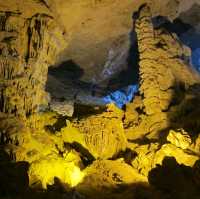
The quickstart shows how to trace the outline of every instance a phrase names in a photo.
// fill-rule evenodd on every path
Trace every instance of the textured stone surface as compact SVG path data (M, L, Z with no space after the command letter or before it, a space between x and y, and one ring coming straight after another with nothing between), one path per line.
M49 65L54 63L56 54L62 49L62 42L64 41L62 37L62 32L55 22L49 10L44 6L36 2L28 1L24 4L21 2L17 5L17 1L13 1L13 4L9 5L6 4L1 1L0 6L1 10L0 15L0 19L1 23L0 28L0 47L1 51L0 64L0 85L1 89L0 108L2 112L23 116L29 115L34 112L37 112L40 104L45 104L48 100L48 96L45 92L45 85L47 77L48 67ZM8 7L4 8L4 4ZM27 12L30 8L31 12Z
M145 187L147 178L141 175L134 169L129 165L128 165L122 160L119 159L114 161L110 160L98 160L96 161L84 171L86 173L86 177L82 183L78 185L77 189L82 193L88 197L90 198L95 196L95 198L109 198L111 197L116 198L120 198L126 196L126 198L131 198L138 194L139 196L138 192L142 192L142 190L137 192L137 189L138 188L134 188L134 184L132 189L128 186L135 183L137 187L137 183L143 184L144 188ZM120 186L124 186L123 190L119 191L117 194L117 190L120 190Z
M53 185L54 183L55 178L56 178L60 179L63 183L67 183L71 186L76 186L82 179L84 175L82 174L80 170L79 165L76 165L76 162L80 161L79 156L74 154L69 154L67 155L72 157L69 157L63 158L56 156L52 155L48 156L45 157L32 163L29 169L29 180L30 186L36 186L37 183L42 185L43 188L47 188L47 185Z
M84 138L85 145L90 152L95 158L99 158L106 159L111 158L116 155L121 151L125 150L126 146L126 138L124 132L122 120L123 114L123 112L113 104L109 104L111 105L108 105L107 110L101 114L89 116L86 118L76 120L78 121L73 121L73 126L77 128L83 136Z
M140 173L146 176L147 176L150 171L154 168L155 168L157 164L162 164L163 159L166 157L170 156L175 157L176 161L180 164L184 164L184 165L192 167L199 158L198 156L185 152L181 149L172 144L166 144L161 146L160 148L158 144L152 144L148 145L145 145L136 147L135 150L136 151L138 155L132 162L133 167L140 171Z
M30 165L27 173L29 177L29 182L30 186L35 186L46 189L48 185L53 185L55 177L59 178L63 183L67 183L70 186L74 186L80 182L83 178L83 174L80 169L83 165L79 153L74 150L70 147L65 147L65 142L69 141L69 135L68 137L68 141L62 133L67 133L67 129L73 135L73 129L69 127L64 131L60 131L59 125L65 125L61 123L58 123L59 119L58 115L51 113L45 113L47 114L35 115L31 116L26 122L26 126L14 117L8 117L5 115L1 115L0 136L1 142L1 146L3 143L4 150L12 161L21 162L25 162ZM76 136L72 135L73 139Z
M25 198L83 198L82 194L89 198L131 198L160 198L164 199L175 198L181 199L190 198L199 199L199 190L200 168L199 164L200 150L200 126L199 122L200 82L199 77L189 65L188 58L191 53L189 49L182 45L176 34L163 27L162 23L153 24L152 19L155 15L167 16L171 21L184 11L185 20L192 19L185 13L192 5L192 1L184 8L175 0L160 1L149 0L147 4L138 9L141 4L148 1L121 1L117 0L87 1L74 0L68 1L39 1L29 0L27 1L13 1L9 4L5 1L0 1L0 39L0 49L2 65L0 69L1 102L0 125L0 197L3 192L9 193L5 198L12 198L13 190L21 193L28 190L27 195L21 194ZM67 52L82 63L89 61L96 63L105 63L101 67L107 70L116 67L115 63L123 65L127 51L128 42L127 32L132 25L137 34L140 74L140 91L133 101L126 106L124 110L118 109L112 104L107 107L99 107L83 106L76 104L74 117L67 120L65 107L58 103L54 108L59 114L52 112L33 113L38 109L45 111L40 105L45 98L44 86L47 78L47 67L55 61L55 54L65 46L66 50L63 55ZM57 100L80 98L72 87L70 97L64 90L71 85L60 84L56 79L52 78L51 83L55 95L50 106ZM85 70L89 78L93 75L93 64ZM28 174L30 185L36 188L36 197L28 187ZM135 9L139 11L133 17L134 25L130 16ZM23 176L19 167L22 163L25 164ZM56 26L62 26L66 32L59 31ZM15 116L30 116L23 120ZM72 189L69 185L74 186L81 182L78 186ZM105 58L109 51L109 59ZM63 37L68 40L65 44ZM21 178L22 183L17 186ZM98 49L94 50L95 45Z
M168 135L167 138L167 140L176 146L181 148L183 149L187 149L192 143L192 141L190 137L187 132L186 132L182 129L178 131L175 131L171 130Z
M154 29L151 19L152 16L150 7L144 5L135 16L136 19L135 28L137 34L140 59L139 65L140 81L140 88L139 88L143 106L138 108L142 113L138 118L135 126L135 130L131 129L128 134L134 138L145 136L149 138L159 138L159 133L164 130L173 125L171 119L174 115L169 112L175 100L179 98L180 102L185 99L180 99L178 93L181 95L182 90L186 93L189 87L200 83L200 76L194 72L192 68L186 60L190 53L189 49L181 44L180 43L178 37L174 34L169 33L167 30L161 27L158 29ZM177 108L175 108L174 113Z
M51 101L51 103L50 108L54 111L63 116L67 116L71 117L73 115L74 111L74 103L73 101L69 102L71 101L61 101L63 102L55 101Z

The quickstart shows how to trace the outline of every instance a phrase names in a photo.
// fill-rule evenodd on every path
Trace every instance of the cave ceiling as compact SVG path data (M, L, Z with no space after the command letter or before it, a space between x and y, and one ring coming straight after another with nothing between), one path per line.
M190 1L186 0L139 0L92 0L67 0L69 1L61 0L46 0L45 3L53 12L60 25L64 28L65 35L67 39L65 51L64 49L57 60L57 65L66 61L71 60L85 71L82 77L81 77L84 81L91 82L93 78L97 76L97 74L101 73L109 59L109 53L113 52L116 56L120 56L118 51L123 52L127 56L127 47L131 46L130 36L133 26L132 13L137 10L139 6L148 1L152 7L152 13L156 16L165 16L172 21L177 18L181 19L183 23L190 24L199 31L200 31L198 20L200 16L197 8L200 3L198 0L194 0ZM126 60L126 56L121 56L121 65L117 66L122 70L127 67ZM114 55L112 62L118 62L118 59Z

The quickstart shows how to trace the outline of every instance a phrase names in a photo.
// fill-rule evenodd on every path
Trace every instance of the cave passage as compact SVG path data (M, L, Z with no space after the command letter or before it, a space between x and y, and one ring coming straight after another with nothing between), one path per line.
M62 63L57 66L53 66L49 68L47 85L46 89L51 95L53 99L64 101L74 101L78 103L84 104L97 105L104 106L110 103L113 103L120 108L123 108L125 104L129 103L133 99L135 95L138 91L139 73L139 55L137 43L137 38L134 28L126 38L129 45L125 51L121 54L117 56L114 51L109 51L108 54L109 54L108 59L102 69L99 76L98 75L87 82L81 79L87 71L84 66L80 66L76 64L76 60L69 60ZM122 63L119 67L117 61L121 61ZM113 53L113 56L109 55ZM118 42L120 43L120 38Z

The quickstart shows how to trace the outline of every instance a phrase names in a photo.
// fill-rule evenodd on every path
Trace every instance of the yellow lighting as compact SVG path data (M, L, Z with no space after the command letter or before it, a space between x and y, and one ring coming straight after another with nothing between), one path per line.
M43 188L46 189L48 184L49 185L53 185L55 177L60 179L61 181L62 182L67 184L72 187L76 186L77 185L83 180L84 176L84 172L80 170L81 169L77 166L76 166L74 162L68 162L60 158L61 159L43 159L43 160L32 163L29 169L29 173L30 185L32 185L38 182L41 182Z
M74 167L70 177L71 179L71 184L69 184L73 187L77 185L81 182L82 182L82 181L84 177L84 173L79 169L81 168L75 167Z

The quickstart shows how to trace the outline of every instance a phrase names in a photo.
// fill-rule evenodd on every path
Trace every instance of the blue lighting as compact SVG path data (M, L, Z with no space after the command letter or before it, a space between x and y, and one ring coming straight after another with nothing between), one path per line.
M200 48L195 49L192 53L192 63L195 68L200 72Z
M195 32L184 33L186 34L181 35L180 40L181 38L181 40L185 45L190 47L192 51L191 60L192 64L197 70L198 71L200 72L200 37L199 33L198 33L194 31Z
M114 103L120 108L122 108L122 107L133 99L135 95L138 91L138 85L134 84L135 85L130 85L127 87L116 91L104 97L103 96L103 100L105 104Z

